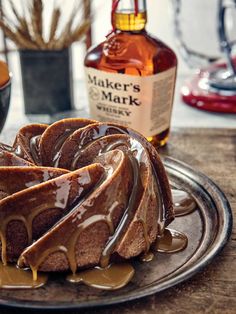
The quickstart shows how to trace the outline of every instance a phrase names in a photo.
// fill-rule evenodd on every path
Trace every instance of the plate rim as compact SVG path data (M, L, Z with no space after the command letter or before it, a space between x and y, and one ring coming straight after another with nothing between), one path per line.
M229 202L224 193L214 181L204 174L188 165L188 164L171 157L163 157L162 160L165 166L168 168L176 170L178 166L178 171L192 180L201 185L205 182L207 186L215 190L221 203L221 207L223 208L223 225L219 240L215 246L211 247L209 252L188 269L183 271L184 272L176 275L176 276L165 281L158 286L154 286L143 288L139 291L131 292L124 300L124 296L107 297L101 302L98 300L94 300L77 303L75 302L48 303L44 305L41 301L10 300L6 298L0 298L0 306L4 306L10 308L15 308L39 310L69 310L90 308L97 307L101 307L129 302L158 293L183 282L187 280L199 272L209 264L222 250L228 241L232 233L233 221L232 209Z

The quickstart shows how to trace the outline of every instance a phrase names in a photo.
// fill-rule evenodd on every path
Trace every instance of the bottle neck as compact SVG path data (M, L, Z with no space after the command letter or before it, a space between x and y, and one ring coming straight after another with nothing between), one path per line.
M146 0L113 0L112 15L112 25L114 30L127 31L140 31L144 29L147 22L146 4Z

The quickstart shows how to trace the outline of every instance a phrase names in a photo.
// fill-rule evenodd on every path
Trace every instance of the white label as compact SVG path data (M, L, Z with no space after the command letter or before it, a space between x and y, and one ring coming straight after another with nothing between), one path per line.
M175 83L176 67L170 69L164 72L154 75L144 77L113 73L107 72L86 67L86 78L87 82L90 108L90 113L92 118L102 122L111 122L120 124L135 129L147 137L156 135L167 129L170 125Z

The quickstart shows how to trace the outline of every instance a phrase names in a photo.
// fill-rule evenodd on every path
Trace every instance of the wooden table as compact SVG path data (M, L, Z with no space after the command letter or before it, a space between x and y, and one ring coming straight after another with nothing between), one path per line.
M176 313L186 314L199 313L236 313L236 229L234 225L232 236L229 242L220 254L212 263L201 272L186 282L161 293L135 301L114 306L86 311L82 311L79 313L99 313L104 314L137 313ZM169 143L162 151L162 153L184 161L207 175L217 183L225 193L231 205L234 216L236 215L236 129L212 129L180 128L182 129L173 129ZM0 308L0 314L11 313L21 313L21 310L14 311ZM80 312L72 311L74 314ZM22 313L29 313L26 311Z

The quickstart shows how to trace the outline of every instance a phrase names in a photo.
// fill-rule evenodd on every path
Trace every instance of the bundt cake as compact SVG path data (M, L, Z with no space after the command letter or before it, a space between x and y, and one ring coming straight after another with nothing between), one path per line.
M38 124L28 125L19 130L12 147L4 144L0 144L0 221L1 255L3 263L18 261L19 267L29 267L34 271L40 270L50 272L71 270L74 274L79 269L99 265L103 267L114 261L126 260L146 252L165 228L174 218L170 188L164 168L156 150L144 137L129 128L109 123L99 123L93 120L79 119L64 119L49 126Z

